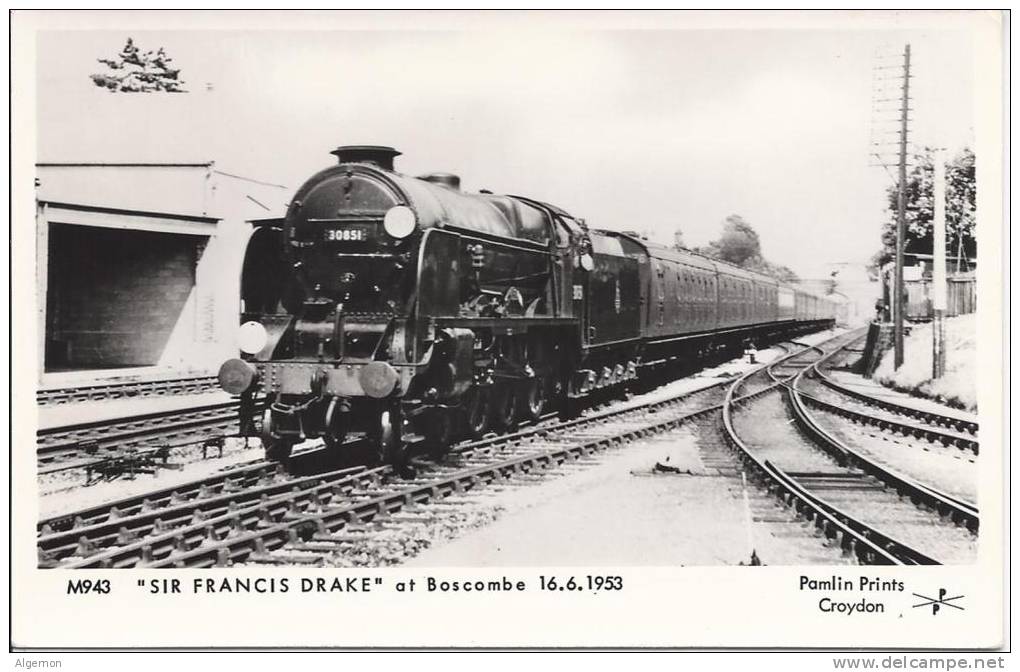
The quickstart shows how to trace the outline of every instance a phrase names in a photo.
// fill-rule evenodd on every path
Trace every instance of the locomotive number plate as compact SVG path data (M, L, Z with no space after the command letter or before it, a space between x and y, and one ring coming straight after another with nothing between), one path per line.
M338 228L326 229L324 232L324 240L328 242L343 242L347 241L358 242L363 242L368 240L368 233L365 229L356 227L349 227L345 228Z

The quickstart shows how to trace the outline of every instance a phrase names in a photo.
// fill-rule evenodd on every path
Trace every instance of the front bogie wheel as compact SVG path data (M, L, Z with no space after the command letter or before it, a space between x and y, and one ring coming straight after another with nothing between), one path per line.
M420 424L428 450L434 456L439 457L447 452L453 440L454 427L453 418L450 411L439 407L425 413L420 420Z
M398 411L388 409L381 412L371 435L374 444L377 461L381 464L400 465L406 460L400 430L400 415Z
M265 455L267 460L275 462L286 463L290 458L295 442L291 439L262 436L262 443L265 450Z
M326 448L333 450L340 448L343 444L346 438L346 424L345 412L338 400L334 397L330 402L327 408L323 424L324 428L323 439Z
M294 438L275 436L273 428L272 410L266 409L263 415L261 430L261 442L265 452L266 459L270 461L285 463L289 460L293 447L296 442Z

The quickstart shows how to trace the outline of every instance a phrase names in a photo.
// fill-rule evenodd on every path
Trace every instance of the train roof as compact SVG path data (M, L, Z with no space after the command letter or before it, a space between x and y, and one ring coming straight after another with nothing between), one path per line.
M598 232L626 237L645 248L650 258L659 259L682 263L707 270L713 270L727 275L755 280L760 282L784 286L784 283L773 277L739 267L730 263L709 257L690 250L679 250L642 239L633 234L607 231Z
M660 259L683 263L683 264L708 270L718 271L721 265L718 261L705 256L656 245L649 245L646 241L642 241L648 250L651 257L656 259Z
M718 260L690 250L678 250L656 243L645 240L632 233L602 230L591 230L595 233L626 238L645 249L650 258L659 259L682 263L707 270L712 270L732 276L752 279L756 281L778 286L800 294L826 300L833 300L830 296L824 295L795 284L783 282L771 276L742 268L724 261Z

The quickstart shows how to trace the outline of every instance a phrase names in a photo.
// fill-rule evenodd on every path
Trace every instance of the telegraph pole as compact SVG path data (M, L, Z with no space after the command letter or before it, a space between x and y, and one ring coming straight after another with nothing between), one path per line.
M900 122L899 145L899 174L895 264L894 275L893 315L894 323L894 368L898 369L904 362L904 314L905 310L903 270L904 264L906 192L906 154L908 135L909 90L910 68L910 45L906 44L904 52L903 63L903 77Z

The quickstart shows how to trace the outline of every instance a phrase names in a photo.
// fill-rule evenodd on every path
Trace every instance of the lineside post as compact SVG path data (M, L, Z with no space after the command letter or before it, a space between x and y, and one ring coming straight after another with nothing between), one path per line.
M947 309L946 230L946 192L945 169L945 151L941 148L934 153L934 195L932 300L933 304L933 378L938 379L944 375L946 363L945 338L945 313Z

